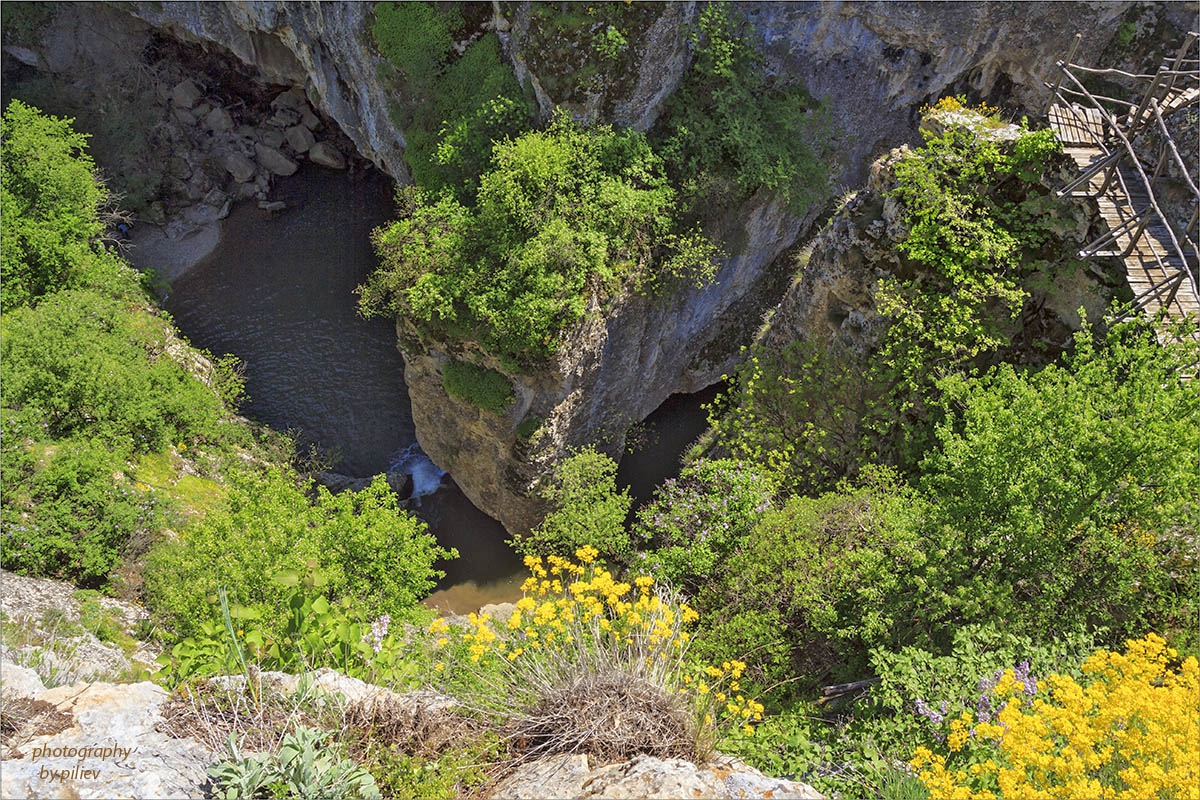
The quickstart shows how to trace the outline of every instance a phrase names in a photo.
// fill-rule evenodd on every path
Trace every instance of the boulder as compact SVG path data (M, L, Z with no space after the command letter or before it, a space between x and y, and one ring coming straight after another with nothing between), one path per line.
M260 135L260 142L267 147L277 149L281 148L285 142L285 137L282 131L276 128L265 128Z
M204 120L204 125L207 130L218 132L224 132L233 130L234 124L229 111L221 107L215 107L209 111Z
M255 144L255 150L256 158L261 165L273 174L281 176L288 176L294 174L298 168L298 164L278 150L263 144Z
M332 145L326 142L317 142L308 150L308 157L313 163L330 168L337 169L344 169L346 166L346 160L339 150Z
M27 725L13 735L0 780L0 796L7 798L65 797L80 798L106 798L125 797L154 798L205 797L206 767L218 758L218 754L192 738L174 738L155 729L164 721L162 710L168 693L149 682L122 685L103 683L59 687L39 693L35 699L58 718L50 733L38 733L45 728Z
M298 112L302 109L308 107L307 100L304 90L298 86L294 86L276 96L271 102L272 108L277 109L283 108L288 109L292 109Z
M315 138L310 130L306 127L302 125L296 125L285 130L285 137L289 146L294 151L298 153L306 153L315 143Z
M184 109L192 109L202 97L202 93L195 83L189 77L174 86L171 92L171 98L177 108Z
M222 161L223 166L234 178L238 183L245 183L251 181L254 177L256 171L256 167L253 161L240 153L234 152L230 152L225 155Z
M686 760L639 755L627 761L590 768L587 756L580 754L559 754L520 766L497 786L489 797L494 799L529 800L548 797L565 798L718 798L722 800L737 798L774 798L778 800L822 800L822 795L807 784L768 777L738 760L724 757L704 766L698 766Z
M320 118L309 109L306 108L301 111L301 124L310 130L316 130L322 125Z
M27 698L33 697L45 690L45 686L39 676L31 669L6 661L0 664L0 695L6 699L14 697Z

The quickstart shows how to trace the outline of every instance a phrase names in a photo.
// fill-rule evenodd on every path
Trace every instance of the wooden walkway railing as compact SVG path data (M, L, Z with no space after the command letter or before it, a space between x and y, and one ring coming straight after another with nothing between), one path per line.
M1085 195L1095 198L1108 232L1080 252L1082 258L1122 258L1136 308L1152 316L1164 311L1170 318L1200 317L1200 299L1196 243L1200 238L1200 193L1193 179L1198 166L1184 161L1163 118L1185 106L1200 106L1200 59L1192 54L1200 35L1191 32L1174 58L1167 58L1155 75L1136 75L1116 70L1091 69L1071 63L1079 36L1065 60L1058 63L1060 75L1047 106L1048 123L1079 168L1079 176L1059 191L1059 195ZM1186 225L1173 224L1160 206L1154 193L1172 162L1191 196L1192 214ZM1117 76L1148 85L1138 105L1094 94L1082 85L1079 75ZM1144 164L1133 144L1153 129L1164 142L1155 162Z

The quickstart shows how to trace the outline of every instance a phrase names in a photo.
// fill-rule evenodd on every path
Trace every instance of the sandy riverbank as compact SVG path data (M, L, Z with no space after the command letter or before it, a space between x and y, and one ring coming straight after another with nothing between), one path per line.
M174 281L211 253L222 239L222 221L216 220L190 227L186 230L172 229L170 222L167 226L158 226L147 223L133 226L128 246L123 252L128 261L139 270L156 272L167 281Z

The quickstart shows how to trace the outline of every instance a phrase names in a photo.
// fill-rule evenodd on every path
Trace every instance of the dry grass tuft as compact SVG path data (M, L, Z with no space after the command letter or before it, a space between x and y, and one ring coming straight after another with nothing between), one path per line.
M617 670L582 674L569 684L546 692L532 707L513 715L503 733L516 757L523 761L560 753L585 753L605 763L623 760L639 754L697 760L696 738L689 719L688 709L681 698L669 694L658 684Z
M236 735L242 748L250 752L275 752L283 738L300 725L316 725L313 715L309 713L295 700L255 686L251 689L236 684L225 687L207 683L192 687L181 687L165 704L162 713L164 720L157 728L162 732L177 738L196 738L217 752L225 752L230 735Z
M22 741L38 736L54 735L71 727L74 723L74 717L69 713L60 710L54 705L44 701L27 698L10 697L5 699L0 710L0 743L11 747Z

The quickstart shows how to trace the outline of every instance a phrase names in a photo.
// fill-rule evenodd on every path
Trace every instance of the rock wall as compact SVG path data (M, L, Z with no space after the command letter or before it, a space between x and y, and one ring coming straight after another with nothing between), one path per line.
M383 61L370 45L369 22L372 11L371 3L347 2L249 2L238 0L231 2L137 2L120 4L136 17L181 40L219 46L243 62L255 67L267 82L303 86L314 105L329 116L353 142L360 154L401 182L407 182L403 135L388 116L389 89L378 78Z
M761 313L779 298L763 291L792 268L784 255L816 222L817 211L802 219L789 214L765 197L749 200L729 223L729 240L744 242L708 288L680 293L664 302L629 296L603 317L595 312L573 333L554 368L533 376L512 376L516 403L501 417L447 396L441 387L440 370L457 345L407 346L407 378L420 445L440 468L448 470L472 501L515 533L537 522L543 510L531 493L552 464L572 447L594 440L612 455L621 453L626 425L643 418L673 392L692 391L714 381L730 367ZM1040 107L1042 87L1077 31L1084 35L1080 61L1101 48L1130 3L860 3L750 3L736 7L752 21L764 51L766 70L784 80L801 82L829 108L835 125L829 151L830 186L861 184L870 161L893 146L916 139L917 108L946 93L965 91L1015 110ZM274 2L130 4L133 15L181 39L219 45L273 80L305 85L309 99L340 126L363 154L401 181L408 180L403 160L404 138L387 114L388 89L379 78L380 59L369 43L370 5L353 3ZM580 116L650 128L688 63L686 33L697 12L691 3L667 5L631 39L635 75L603 82L572 97L553 96L555 61L530 50L531 4L494 4L495 17L484 24L500 33L519 77L534 90L543 109L563 100ZM517 425L541 419L540 430L528 441L517 440Z

